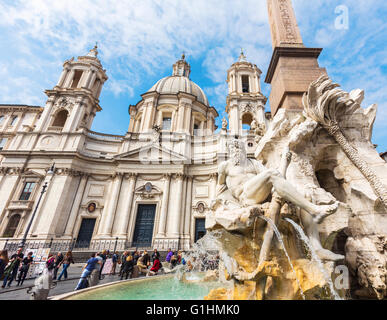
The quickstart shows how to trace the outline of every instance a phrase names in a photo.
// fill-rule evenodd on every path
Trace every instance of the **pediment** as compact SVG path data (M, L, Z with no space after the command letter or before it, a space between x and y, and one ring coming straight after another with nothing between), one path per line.
M36 178L37 177L42 178L46 175L42 172L39 172L34 170L28 169L28 170L23 172L22 176L25 177L32 177Z
M145 163L171 163L169 162L179 163L184 162L188 159L184 156L171 150L155 144L151 144L149 145L143 146L122 154L117 155L114 159L121 161L129 161Z

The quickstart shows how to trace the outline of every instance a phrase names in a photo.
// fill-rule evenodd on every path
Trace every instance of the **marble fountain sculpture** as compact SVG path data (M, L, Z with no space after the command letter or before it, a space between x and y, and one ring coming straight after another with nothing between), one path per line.
M158 291L164 286L168 287L169 299L240 299L287 299L386 299L387 268L387 163L380 158L371 141L372 127L376 114L376 104L364 110L360 105L364 96L363 90L355 90L348 93L342 90L324 74L311 84L303 99L304 112L280 109L267 128L258 125L256 121L252 123L252 130L256 133L257 148L253 157L247 156L243 140L235 137L228 141L229 159L219 164L217 194L206 217L207 235L198 241L190 252L186 252L187 265L175 269L163 277L142 279L87 289L82 293L73 293L57 299L156 299L161 297ZM220 256L219 268L208 268L207 262ZM221 127L226 128L227 124L224 119ZM144 294L138 297L139 287ZM169 270L164 265L164 274Z
M382 299L386 297L387 271L387 190L387 164L380 158L371 141L372 127L376 114L376 104L364 110L360 105L364 97L363 90L355 90L348 93L342 90L324 74L311 84L303 99L304 113L283 109L278 111L267 130L256 129L258 142L255 158L248 158L242 141L238 138L228 141L229 159L219 165L218 174L217 195L206 218L206 229L217 233L221 259L220 278L233 281L233 289L220 288L212 290L205 299L329 299L358 298Z

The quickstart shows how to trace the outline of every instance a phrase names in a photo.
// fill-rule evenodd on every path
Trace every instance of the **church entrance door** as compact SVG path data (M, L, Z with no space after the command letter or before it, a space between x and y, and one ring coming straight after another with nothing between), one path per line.
M195 242L196 242L206 234L205 223L205 218L198 218L196 219L195 220Z
M84 218L86 219L82 219L82 221L77 240L75 246L77 248L88 248L90 244L94 230L96 219Z
M153 230L154 226L154 221L156 208L156 204L139 204L138 209L132 245L135 247L150 247L152 243Z

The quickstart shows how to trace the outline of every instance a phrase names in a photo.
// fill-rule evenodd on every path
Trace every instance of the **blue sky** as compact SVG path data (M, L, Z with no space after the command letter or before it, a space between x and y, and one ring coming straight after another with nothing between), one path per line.
M128 105L138 103L141 94L147 91L159 79L171 74L173 64L184 51L191 66L191 79L201 86L220 115L217 121L218 126L224 114L227 89L225 81L227 69L238 57L241 46L245 50L248 60L256 64L263 72L261 82L264 95L269 96L270 88L264 81L272 51L267 15L266 0L194 0L81 0L32 0L1 0L0 6L0 103L12 103L44 105L46 98L43 91L55 85L61 72L63 62L70 57L86 54L97 40L99 44L99 57L109 77L99 100L104 111L97 114L92 129L103 133L125 134L129 125ZM326 67L330 77L347 91L357 88L365 89L364 109L373 103L378 103L378 113L374 128L373 143L378 144L378 152L387 151L387 93L386 89L387 65L386 35L387 31L387 5L384 0L292 0L305 46L324 48L319 60L320 66ZM348 7L349 24L347 29L335 29L336 8L341 5Z

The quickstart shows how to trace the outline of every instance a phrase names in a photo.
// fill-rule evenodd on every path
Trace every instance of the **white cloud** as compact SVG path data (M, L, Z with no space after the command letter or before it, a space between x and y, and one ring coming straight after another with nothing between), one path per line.
M44 104L45 100L43 90L54 86L60 74L63 61L70 57L84 54L98 41L101 60L110 77L103 91L128 99L140 95L139 88L149 87L153 84L148 81L166 73L183 50L188 58L202 63L202 69L195 72L208 80L204 86L212 104L217 104L219 113L223 113L227 89L225 84L227 69L238 58L240 47L244 48L248 59L257 65L265 75L271 56L271 44L266 5L266 0L221 0L138 0L66 0L15 0L0 2L0 46L8 49L0 52L0 98L1 102ZM387 98L384 88L386 77L379 67L386 62L386 55L382 53L386 28L385 17L386 5L384 1L370 0L366 1L350 0L293 0L301 33L307 46L323 46L325 49L319 64L327 67L330 75L347 89L361 87L366 90L366 103L380 103L379 118L387 119L384 102ZM343 32L334 29L335 7L341 4L347 5L349 9L350 29ZM382 128L378 118L375 128ZM267 96L269 87L263 85Z

